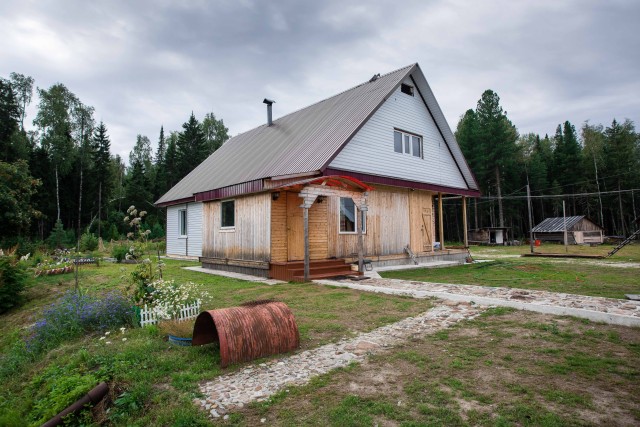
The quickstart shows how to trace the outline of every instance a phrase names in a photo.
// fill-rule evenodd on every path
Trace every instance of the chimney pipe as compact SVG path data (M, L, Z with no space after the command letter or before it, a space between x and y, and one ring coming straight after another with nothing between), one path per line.
M264 104L267 104L267 120L268 126L272 126L273 123L272 118L272 104L276 102L274 100L270 100L266 98L263 101Z

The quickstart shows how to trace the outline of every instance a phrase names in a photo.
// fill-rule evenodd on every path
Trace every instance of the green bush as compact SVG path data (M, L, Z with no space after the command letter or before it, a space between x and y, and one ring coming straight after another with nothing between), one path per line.
M87 251L91 252L97 250L99 244L98 239L94 234L86 232L82 236L80 242L80 247L81 251Z
M111 224L106 234L106 239L104 240L119 240L120 236L120 234L116 225L115 224Z
M94 375L89 373L84 375L56 366L51 366L40 375L34 378L30 385L30 389L34 398L34 403L33 408L30 414L32 425L40 425L44 423L88 392L99 383L99 379Z
M165 232L161 224L157 223L155 224L154 224L151 230L151 233L150 238L153 239L157 239L161 238L165 236Z
M5 256L0 256L0 314L5 312L19 305L23 302L23 292L26 286L28 279L26 271L23 267L14 260Z
M27 238L20 236L13 237L7 238L0 242L0 247L6 250L12 248L16 248L14 255L17 257L21 257L28 254L32 255L38 250L39 246L38 242L34 242Z
M130 299L120 292L116 291L94 296L85 294L81 292L69 291L43 311L42 315L30 329L30 335L26 341L26 348L32 355L36 356L56 347L65 341L73 339L88 332L97 331L104 331L133 323L135 313L132 307Z
M72 230L65 230L62 223L59 219L55 224L54 228L51 233L47 241L48 246L55 249L58 248L65 248L74 247L76 244L75 232Z
M118 263L122 262L126 257L129 251L129 245L114 245L111 252L112 257L115 258Z

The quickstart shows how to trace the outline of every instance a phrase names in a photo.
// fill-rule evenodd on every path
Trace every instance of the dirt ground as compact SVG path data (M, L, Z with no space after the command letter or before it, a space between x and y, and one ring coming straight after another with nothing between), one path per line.
M429 425L588 425L635 426L640 424L640 330L594 323L575 318L550 316L501 308L496 308L487 315L419 340L408 342L403 346L372 357L366 364L325 376L311 385L285 392L267 404L257 404L232 415L227 424L257 425L263 418L268 425L369 425L392 426Z

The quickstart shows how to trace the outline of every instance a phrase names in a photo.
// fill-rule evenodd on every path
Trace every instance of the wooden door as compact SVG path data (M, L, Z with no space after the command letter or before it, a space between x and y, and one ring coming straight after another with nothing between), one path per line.
M426 252L433 250L432 241L431 231L432 227L432 215L431 208L422 206L422 250Z
M300 206L303 202L302 198L298 196L298 193L287 192L287 233L288 261L295 261L304 260L304 233L303 210Z

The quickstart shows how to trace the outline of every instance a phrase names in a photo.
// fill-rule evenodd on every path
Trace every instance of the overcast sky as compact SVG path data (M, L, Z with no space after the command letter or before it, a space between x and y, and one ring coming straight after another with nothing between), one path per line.
M114 151L127 159L138 133L148 136L155 145L162 124L166 131L179 130L192 111L200 121L208 111L217 114L235 136L266 121L264 97L275 99L274 119L369 79L374 73L385 73L418 61L453 131L461 114L474 107L483 91L490 88L498 93L503 107L520 132L553 133L557 124L569 119L578 128L586 120L607 125L614 119L630 119L640 126L640 31L636 25L640 16L640 1L539 0L471 1L454 0L420 1L317 1L241 0L219 1L92 1L3 0L0 4L0 77L8 78L11 71L33 76L38 87L47 88L58 81L66 85L83 103L94 107L96 119L106 122ZM34 120L36 96L27 121Z

